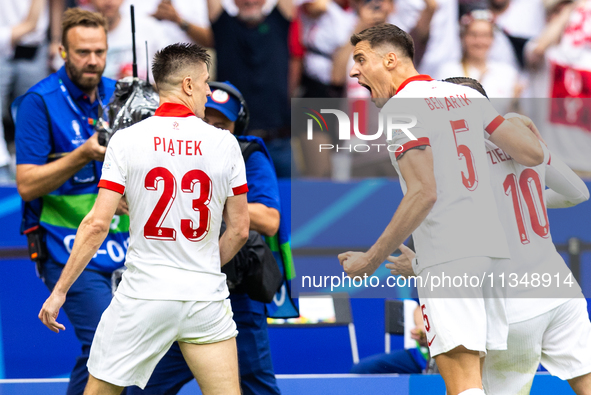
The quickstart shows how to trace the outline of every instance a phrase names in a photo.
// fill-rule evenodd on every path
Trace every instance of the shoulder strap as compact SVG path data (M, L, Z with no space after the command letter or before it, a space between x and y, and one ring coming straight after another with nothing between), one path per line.
M32 230L36 229L39 225L43 202L41 197L29 202L23 202L22 209L22 216L20 232L21 234L25 234ZM43 95L37 92L28 92L16 99L11 106L11 114L15 123L16 123L19 107L23 99L29 94L35 94L40 98L44 105L46 118L47 119L49 138L51 146L51 152L55 151L51 119L49 111Z
M257 141L248 141L238 140L242 155L245 163L246 162L252 154L257 151L262 151L262 147L260 145Z

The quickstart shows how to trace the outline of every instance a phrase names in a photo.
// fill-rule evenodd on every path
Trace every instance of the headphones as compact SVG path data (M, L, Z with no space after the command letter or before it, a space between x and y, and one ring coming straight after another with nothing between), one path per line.
M209 82L210 89L214 90L216 89L220 89L226 92L231 95L240 102L241 107L238 114L236 121L234 123L234 135L243 135L247 128L249 123L250 116L248 107L244 98L238 90L227 84L222 82Z
M61 53L62 60L63 59L65 59L67 55L66 51L62 50Z

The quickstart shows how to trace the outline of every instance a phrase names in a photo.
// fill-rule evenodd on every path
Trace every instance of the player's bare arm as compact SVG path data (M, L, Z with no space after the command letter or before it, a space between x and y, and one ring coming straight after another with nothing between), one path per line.
M211 23L214 23L219 18L223 11L223 7L222 2L221 0L207 0L208 12L208 16Z
M227 198L223 213L223 217L226 224L226 229L219 241L220 255L221 264L222 266L231 260L246 242L248 238L250 221L248 211L248 206L246 194L241 194L236 196L232 196Z
M152 16L159 20L167 20L176 24L187 33L192 40L201 45L209 47L213 47L214 42L213 39L213 33L211 27L202 27L191 23L183 19L174 6L170 1L161 1L158 5L156 10Z
M542 163L544 158L544 153L535 134L521 117L512 117L502 122L490 137L490 141L509 154L514 160L523 165L531 167L536 166Z
M82 145L73 151L54 161L43 165L25 164L17 165L16 172L17 189L23 200L30 201L50 193L60 187L70 178L92 160L103 161L106 148L98 144L97 134L96 133Z
M261 203L248 203L248 210L250 218L250 229L266 236L272 236L276 234L278 230L280 222L280 214L278 210L274 208L268 207Z
M431 148L427 146L426 150L411 150L407 152L398 160L401 173L407 185L407 192L387 227L372 247L365 253L349 251L338 256L339 260L345 271L351 277L373 274L381 264L425 219L435 203L437 198L436 185L433 169L433 158Z
M45 1L39 0L32 0L28 13L25 19L18 24L12 27L11 32L11 38L10 42L13 48L16 47L19 42L23 36L35 30L39 18L44 6Z
M410 334L411 332L411 338L415 340L423 347L428 347L428 341L426 336L425 327L423 319L422 312L420 306L417 306L414 311L413 315L415 326L415 328L411 329Z
M72 251L67 263L49 298L44 303L38 317L49 329L57 333L61 330L65 330L64 325L56 322L59 310L65 302L67 292L82 272L90 260L98 250L108 233L111 221L119 204L122 194L100 187L97 199L92 209L82 222L77 232Z
M545 180L546 184L550 189L544 190L547 208L564 208L571 207L589 200L590 194L588 189L583 180L566 165L562 160L555 156L551 156L550 160L550 164L546 166Z
M291 20L293 17L294 13L294 9L293 0L278 0L277 5L277 7L279 11L287 20Z

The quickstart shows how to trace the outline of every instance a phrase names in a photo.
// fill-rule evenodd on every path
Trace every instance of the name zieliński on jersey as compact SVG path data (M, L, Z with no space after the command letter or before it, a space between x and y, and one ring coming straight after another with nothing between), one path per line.
M494 165L503 162L512 160L512 157L511 157L505 152L499 148L494 148L496 149L487 150L487 153L490 159L492 165L493 164Z

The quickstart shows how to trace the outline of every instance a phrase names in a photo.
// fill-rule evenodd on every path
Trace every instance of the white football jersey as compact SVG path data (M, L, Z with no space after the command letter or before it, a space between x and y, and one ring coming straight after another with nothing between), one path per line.
M568 297L582 296L580 288L567 266L552 242L544 197L546 170L552 159L549 151L545 145L541 144L545 154L544 163L534 167L526 167L516 162L507 154L491 142L486 140L487 159L490 167L492 185L498 207L499 214L507 239L511 256L511 264L504 277L507 293L507 315L509 323L519 322L535 317L548 311L569 300ZM567 285L572 278L572 286Z
M140 299L213 301L225 299L228 295L225 276L221 271L218 240L226 198L247 192L245 166L237 140L228 131L217 129L198 118L187 108L179 104L165 103L159 107L154 116L116 133L108 145L99 186L125 194L128 202L130 222L130 241L125 262L127 269L117 291L127 296Z
M384 123L409 124L411 119L408 115L416 116L416 125L408 129L418 140L413 140L403 131L395 130L388 142L393 165L400 176L402 190L406 194L407 188L397 162L408 149L424 145L430 145L433 153L434 174L437 186L437 201L426 218L413 233L417 254L417 266L413 268L417 274L425 268L444 262L475 256L498 258L509 258L509 251L497 213L490 182L484 142L504 120L483 96L471 88L433 80L424 74L407 79L400 87L396 95L388 101L381 111Z

